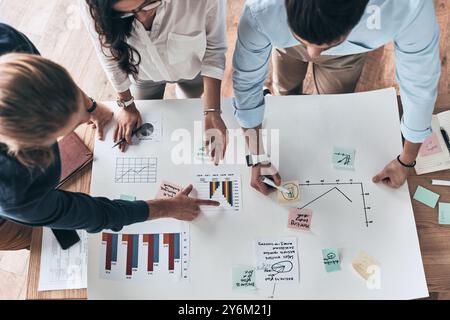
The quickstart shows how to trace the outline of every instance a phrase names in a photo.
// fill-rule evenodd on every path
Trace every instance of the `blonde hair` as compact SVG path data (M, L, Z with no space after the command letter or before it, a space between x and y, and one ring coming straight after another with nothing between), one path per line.
M27 167L38 167L45 168L51 165L54 160L54 154L51 146L46 145L52 136L67 125L72 115L77 112L80 95L80 91L67 71L62 67L55 63L36 55L20 54L13 53L0 57L0 139L5 140L1 142L8 153Z

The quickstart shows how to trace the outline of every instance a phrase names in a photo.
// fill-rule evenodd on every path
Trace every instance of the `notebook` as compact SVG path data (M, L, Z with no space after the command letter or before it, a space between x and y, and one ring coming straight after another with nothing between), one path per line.
M450 135L450 111L445 111L433 116L432 121L432 129L433 133L428 137L422 145L417 159L417 163L415 169L418 175L434 172L450 169L450 143L449 139Z
M73 132L66 136L58 142L60 152L61 162L61 175L60 182L58 188L62 186L65 183L73 176L79 172L85 167L92 162L93 158L93 154L87 146L83 142L75 132Z

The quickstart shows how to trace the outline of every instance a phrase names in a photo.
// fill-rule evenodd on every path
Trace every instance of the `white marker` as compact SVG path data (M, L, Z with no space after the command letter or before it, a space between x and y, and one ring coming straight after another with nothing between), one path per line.
M262 182L274 188L275 188L281 192L286 194L291 195L292 193L291 191L286 189L286 188L278 186L270 179L266 178L268 177L260 176L260 178L261 182Z
M432 185L443 186L450 186L450 181L444 180L431 180Z

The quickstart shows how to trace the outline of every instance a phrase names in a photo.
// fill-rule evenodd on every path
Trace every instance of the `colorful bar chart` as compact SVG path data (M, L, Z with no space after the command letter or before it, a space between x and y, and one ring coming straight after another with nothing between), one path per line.
M147 234L143 235L143 240L144 244L147 244L148 248L147 267L147 271L149 272L153 272L154 270L154 266L159 263L159 234Z
M126 266L126 274L127 276L131 276L133 272L133 270L137 270L138 266L139 250L138 251L139 241L139 235L135 235L123 234L122 237L122 242L126 242L127 247Z
M112 267L112 264L117 262L117 258L118 234L104 233L102 235L102 241L107 244L106 245L106 253L105 266L105 270L111 271Z
M138 226L129 227L125 227L123 233L109 232L102 232L100 240L100 259L101 263L98 265L101 278L108 280L141 281L155 281L162 280L179 281L189 279L189 267L190 247L189 224L183 221L171 220L167 221L162 219Z
M221 207L201 207L203 213L237 212L241 210L241 181L240 176L230 173L224 173L222 174L201 174L197 175L198 181L196 184L196 188L199 198L208 198L219 202Z

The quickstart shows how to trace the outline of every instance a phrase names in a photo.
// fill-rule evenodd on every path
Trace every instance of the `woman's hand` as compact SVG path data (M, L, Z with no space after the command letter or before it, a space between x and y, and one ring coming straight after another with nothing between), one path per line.
M91 114L90 120L88 124L93 126L94 130L96 127L98 137L100 140L104 140L104 129L108 123L112 120L113 116L113 112L110 108L105 105L101 103L97 103L97 108Z
M140 127L142 123L142 119L140 113L137 109L134 103L126 108L120 110L117 116L117 121L118 123L114 135L114 142L116 143L120 141L121 139L125 138L126 142L119 145L119 149L123 152L125 152L127 145L132 144L132 131L136 128Z
M193 221L200 213L200 205L211 206L220 206L219 202L211 200L202 200L189 197L189 194L193 191L193 186L190 185L173 198L169 199L153 200L147 202L149 207L149 220L153 220L161 218L172 218L185 221Z
M205 115L204 121L204 143L207 151L215 165L218 165L220 160L224 159L228 142L227 128L223 120L218 112L210 112Z

